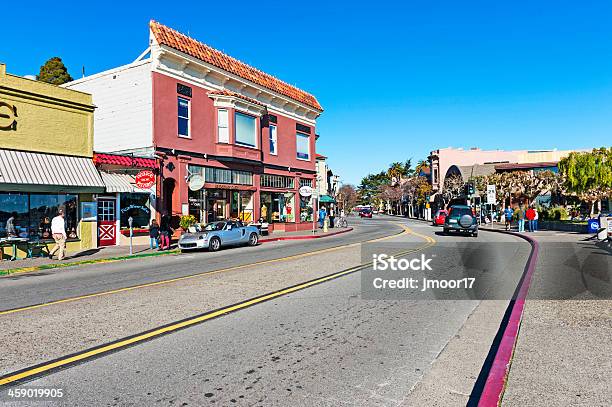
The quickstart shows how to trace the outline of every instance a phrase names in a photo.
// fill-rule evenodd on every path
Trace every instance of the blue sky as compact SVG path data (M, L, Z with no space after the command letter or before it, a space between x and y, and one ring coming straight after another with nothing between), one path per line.
M51 56L62 56L74 78L80 76L82 66L91 74L133 61L148 44L148 20L156 19L316 95L325 110L318 123L318 152L328 156L330 164L345 182L358 183L363 175L386 168L393 161L425 159L430 150L446 146L514 149L577 148L612 145L612 2L540 1L536 2L446 1L420 1L400 2L282 2L146 2L146 6L121 2L64 2L49 8L50 3L27 2L27 8L12 1L2 7L6 18L2 19L3 39L0 43L0 61L7 63L9 72L21 75L37 73L40 65Z

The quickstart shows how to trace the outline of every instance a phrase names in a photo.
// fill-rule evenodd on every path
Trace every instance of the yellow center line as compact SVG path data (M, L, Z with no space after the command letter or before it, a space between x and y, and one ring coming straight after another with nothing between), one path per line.
M401 233L366 241L333 247L316 251L267 260L204 272L186 276L169 279L111 290L62 299L3 311L0 311L0 316L46 307L59 304L83 300L103 296L121 293L139 289L152 287L186 280L199 277L212 275L262 265L303 258L358 246L364 243L382 241L398 237L405 234L416 234L408 228L402 225L398 225L404 229Z
M0 386L6 385L29 378L62 367L79 362L138 343L209 320L288 294L352 273L370 266L373 262L369 262L326 276L287 288L283 289L232 305L201 315L191 318L118 341L103 346L37 366L14 374L10 373L0 379ZM407 227L399 225L405 230L401 234L375 240L380 241L399 236L405 233L416 235L426 240L427 244L421 247L404 251L395 255L403 255L422 250L435 244L435 239L414 232Z

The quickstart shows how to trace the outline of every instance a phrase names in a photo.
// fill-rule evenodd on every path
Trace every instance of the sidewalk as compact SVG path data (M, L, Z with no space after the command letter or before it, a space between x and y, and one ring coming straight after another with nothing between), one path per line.
M588 239L591 235L572 232L540 231L533 233L527 232L523 233L536 240L541 248L525 306L502 401L503 406L545 405L550 406L607 406L612 397L609 381L612 371L612 346L609 341L612 336L612 252L596 241ZM505 229L504 225L493 225L494 229ZM483 230L492 227L482 225Z
M74 253L67 253L67 257L63 261L52 260L47 257L38 257L27 259L21 259L13 261L7 260L0 261L0 275L16 272L26 272L47 269L74 266L109 261L115 261L136 258L165 255L175 255L179 254L175 240L172 245L172 249L168 251L151 250L148 245L137 245L133 246L133 255L129 255L129 246L111 246L85 250ZM316 229L314 235L312 230L292 232L275 232L265 236L260 236L260 243L272 242L282 240L292 240L316 238L323 238L354 230L350 227L346 229L329 228L327 234L320 229Z

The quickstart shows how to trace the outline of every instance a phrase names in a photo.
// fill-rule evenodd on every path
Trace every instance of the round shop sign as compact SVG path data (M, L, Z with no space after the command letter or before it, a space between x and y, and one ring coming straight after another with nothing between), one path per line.
M137 174L135 178L135 182L136 186L140 189L148 189L152 187L155 183L155 174L150 170L142 170Z
M311 196L313 192L313 189L309 186L305 185L305 186L300 187L299 192L300 195L306 197Z
M197 191L203 188L205 181L203 177L199 175L193 175L189 177L188 185L190 190L195 191Z

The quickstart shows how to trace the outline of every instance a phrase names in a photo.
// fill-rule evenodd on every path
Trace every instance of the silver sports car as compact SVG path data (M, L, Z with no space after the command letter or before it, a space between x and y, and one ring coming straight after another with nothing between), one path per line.
M197 225L190 227L189 231L180 236L178 244L179 248L182 251L207 248L210 251L218 251L222 246L241 245L248 245L253 246L257 245L259 238L259 231L257 227L244 225L239 221L220 221L210 223L203 227Z

